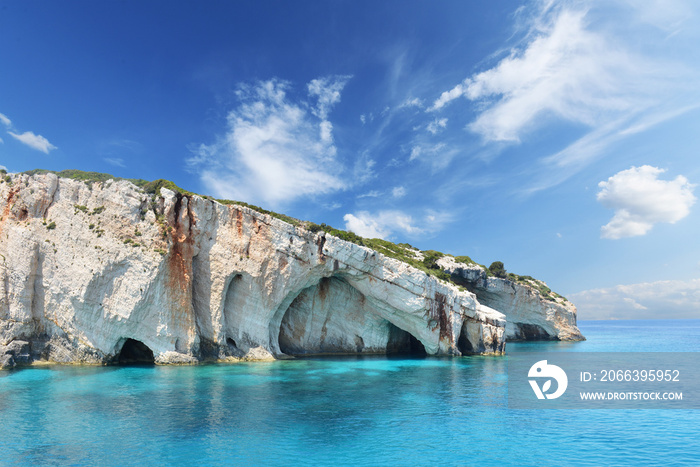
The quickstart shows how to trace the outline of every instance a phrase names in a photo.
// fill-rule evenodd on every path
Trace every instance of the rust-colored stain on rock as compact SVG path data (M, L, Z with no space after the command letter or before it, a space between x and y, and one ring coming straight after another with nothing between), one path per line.
M0 234L2 233L5 223L10 214L12 208L16 199L16 195L20 192L20 187L16 187L10 191L6 199L6 205L3 211L2 217L0 219Z
M243 213L240 209L236 209L236 227L238 235L238 236L242 236L243 232Z
M177 298L180 307L179 314L183 317L187 317L191 299L191 286L192 282L191 269L193 253L193 242L192 228L195 220L191 213L188 202L187 204L189 225L185 228L180 221L182 213L182 202L183 196L178 194L173 211L174 217L171 234L171 240L172 244L169 256L167 262L168 279L167 283L170 290Z
M429 318L439 324L439 335L440 339L450 339L452 335L452 328L446 308L447 304L446 301L446 297L443 293L436 292L429 311Z

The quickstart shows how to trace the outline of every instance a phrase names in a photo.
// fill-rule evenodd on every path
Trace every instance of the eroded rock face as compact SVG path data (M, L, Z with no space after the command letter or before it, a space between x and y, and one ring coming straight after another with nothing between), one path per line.
M486 276L485 270L478 266L456 263L453 258L445 257L438 260L438 264L467 289L475 294L480 303L503 313L506 317L506 339L511 340L585 340L576 325L576 307L566 299L555 294L544 296L537 290L535 282L518 283L512 280Z
M126 181L87 184L47 174L30 176L23 174L0 186L0 347L0 356L10 355L15 365L17 358L3 349L19 341L25 341L32 361L97 364L118 362L126 341L137 341L152 352L155 363L191 363L204 360L264 359L299 353L375 353L422 347L428 355L499 354L504 351L506 324L503 314L478 301L476 296L374 251L322 233L316 234L240 205L225 205L197 196L183 196L162 188L160 196L150 195Z

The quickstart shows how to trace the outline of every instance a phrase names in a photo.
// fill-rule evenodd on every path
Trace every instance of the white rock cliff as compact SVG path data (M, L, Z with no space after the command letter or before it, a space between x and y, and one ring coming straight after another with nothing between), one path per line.
M549 338L576 339L575 308L553 309L539 297L511 291L490 277L476 294L439 280L402 262L322 232L316 234L240 205L225 205L197 195L185 196L163 188L158 195L150 195L128 181L82 182L50 174L16 174L0 186L0 367L42 362L101 364L152 358L156 363L193 363L205 360L265 359L297 354L423 352L429 355L503 354L506 334L517 337L528 323L544 330ZM519 331L507 324L512 315Z

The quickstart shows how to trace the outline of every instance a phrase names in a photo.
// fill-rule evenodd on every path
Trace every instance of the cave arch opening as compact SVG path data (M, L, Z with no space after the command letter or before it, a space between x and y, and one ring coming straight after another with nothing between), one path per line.
M221 317L224 336L227 338L227 344L237 347L241 337L239 330L242 324L244 314L242 312L246 307L246 292L244 289L244 278L242 273L235 273L228 279L222 299L221 305L222 309Z
M463 323L457 344L458 350L464 355L470 355L475 353L475 349L474 349L470 340L468 336L468 322L467 320Z
M389 339L387 345L387 355L406 357L427 357L427 352L423 344L414 336L410 333L392 324L391 325Z
M390 313L386 305L365 296L342 277L337 275L323 278L317 283L301 291L286 309L280 323L278 338L280 352L289 355L350 354L387 354L395 356L427 357L424 345L412 334L389 321L386 317Z
M155 363L154 353L149 347L142 342L131 338L128 338L122 346L117 359L119 365L154 365Z

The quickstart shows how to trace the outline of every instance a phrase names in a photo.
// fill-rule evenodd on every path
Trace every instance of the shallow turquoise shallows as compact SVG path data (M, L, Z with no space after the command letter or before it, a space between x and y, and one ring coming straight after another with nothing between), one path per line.
M362 358L306 359L280 362L182 367L53 367L0 373L1 464L50 465L471 465L700 465L700 410L514 410L507 407L506 357L466 357L413 359ZM700 351L700 321L581 322L579 327L589 340L581 343L508 344L508 353L530 350L567 351Z

